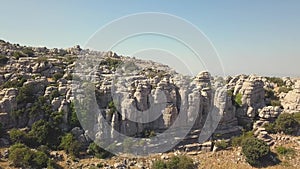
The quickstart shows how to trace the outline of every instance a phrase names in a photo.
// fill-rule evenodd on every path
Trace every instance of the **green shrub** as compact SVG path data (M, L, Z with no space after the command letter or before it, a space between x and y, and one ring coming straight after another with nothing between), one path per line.
M9 154L9 161L11 161L14 167L20 167L29 168L32 163L33 156L34 154L28 147L23 144L19 143L12 145L9 149L10 153Z
M263 141L256 138L248 138L242 141L242 152L245 157L246 157L246 161L251 165L257 165L261 164L262 160L269 155L270 151L270 147Z
M48 58L46 57L38 57L36 61L39 63L48 63Z
M44 146L47 142L49 136L50 138L50 132L49 134L50 128L51 128L49 123L44 120L40 120L34 123L33 124L30 132L29 133L30 136L34 137L39 144L44 144Z
M233 137L231 140L231 145L235 147L243 146L242 145L243 140L245 140L249 138L253 138L254 136L254 135L253 131L249 131L247 132L243 132L243 134L239 136Z
M49 159L47 155L43 152L39 151L35 152L34 155L33 160L32 160L35 167L38 168L43 168L47 167L47 164Z
M280 146L276 148L277 153L281 155L295 155L295 150L292 148L288 148L281 146Z
M47 169L62 169L64 168L59 165L53 160L49 159L47 163Z
M47 161L48 163L49 157L44 152L38 151L34 151L25 145L20 143L18 143L13 145L9 148L10 152L9 155L9 159L15 167L32 168L43 168L47 166Z
M215 142L215 146L219 148L221 150L226 150L224 149L228 148L229 144L224 140L220 140L220 141Z
M276 119L274 123L269 123L265 125L264 126L264 127L268 133L272 133L283 132L283 133L291 135L296 134L299 129L300 125L299 120L300 122L300 113L289 114L287 113L282 113L284 114L280 114L277 119Z
M279 115L275 122L276 127L275 127L277 132L282 132L286 134L290 134L291 135L296 133L299 128L299 122L295 119L293 114L283 113Z
M242 106L242 95L243 94L239 93L238 94L234 96L235 103L237 103L237 105Z
M14 52L13 57L14 55L14 58L18 60L20 57L26 57L26 55L21 52Z
M167 166L165 162L161 160L159 160L155 161L152 165L152 169L167 169Z
M284 87L280 87L278 91L279 93L283 93L281 92L286 93L287 93L292 90L292 88L283 86Z
M233 96L234 90L235 89L230 89L232 90L227 90L227 95L231 97Z
M281 103L281 101L279 100L271 100L271 104L270 102L271 106L275 107L278 106L282 106Z
M275 123L268 123L263 126L267 132L271 134L275 134L277 131L276 132L276 127Z
M45 145L51 148L57 148L57 147L60 143L59 137L62 135L62 131L61 130L58 126L58 123L54 123L56 122L53 120L50 122L43 120L38 120L40 121L36 121L32 126L31 130L28 134L28 138L31 138L33 144L35 142L37 143L37 145ZM32 144L31 146L36 146L36 145Z
M81 127L81 125L78 119L77 114L74 107L74 103L72 102L70 105L71 117L69 119L69 123L71 127L72 128L77 127Z
M167 169L192 169L197 167L194 164L192 159L186 156L174 156L165 164L167 165Z
M154 130L146 130L145 133L144 137L147 138L151 138L156 136L156 134Z
M292 114L294 119L300 124L300 112L297 112Z
M14 143L24 143L27 136L26 137L26 132L16 129L11 129L9 132L10 140Z
M14 80L6 81L1 87L1 89L6 88L19 88L23 86L24 82L28 81L24 78L20 78L22 79Z
M30 48L27 47L27 48L22 49L22 53L26 55L28 57L33 57L34 55L34 51Z
M110 101L108 105L109 112L107 113L111 114L115 113L117 110L115 106L114 101Z
M115 59L109 57L107 58L103 61L101 61L100 65L105 65L109 66L110 69L115 68L116 68L121 64L121 60Z
M53 77L55 81L56 81L63 77L63 74L59 72L58 72L54 74Z
M155 161L152 166L153 169L195 169L196 167L196 165L194 164L192 159L186 156L182 156L183 155L179 156L175 156L171 157L169 161L165 162L161 160Z
M267 77L267 81L268 80L273 83L274 83L279 87L284 85L284 81L280 78L276 77Z
M100 159L103 159L108 158L113 156L113 154L112 154L99 146L95 143L94 142L90 144L88 148L89 153Z
M96 167L101 168L105 167L104 166L102 163L98 163L96 166Z
M26 110L29 111L30 118L31 117L44 116L46 118L50 117L49 116L52 112L52 106L49 102L47 98L43 96L40 96L32 105L29 109Z
M18 94L16 98L18 104L23 103L34 103L36 100L37 99L35 95L34 90L33 91L34 86L33 86L26 85L21 87Z
M71 156L76 157L79 155L81 145L80 144L74 137L71 133L68 133L62 137L61 142L59 146L60 148L65 150L67 154L68 152Z
M66 75L68 76L65 77L66 80L72 80L73 78L72 74L70 73Z

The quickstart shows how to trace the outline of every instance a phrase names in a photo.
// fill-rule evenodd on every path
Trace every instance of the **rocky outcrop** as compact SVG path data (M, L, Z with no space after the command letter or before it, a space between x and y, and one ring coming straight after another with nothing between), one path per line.
M279 106L275 107L271 106L268 106L258 110L259 114L258 113L259 119L260 120L255 121L253 125L253 127L254 135L258 138L264 141L269 145L271 145L275 142L274 141L273 139L265 129L264 127L266 124L273 123L277 117L281 114L282 110Z
M281 97L281 103L284 108L284 111L288 113L300 112L300 80L297 80L292 91L290 91L285 95Z
M300 80L285 78L281 79L286 86L293 89L287 93L277 93L279 85L263 77L242 75L225 78L214 78L206 71L201 72L195 77L182 76L167 66L158 63L120 56L113 52L101 52L85 50L77 46L67 49L60 49L34 48L11 44L0 41L0 54L8 57L7 63L0 67L0 121L5 128L22 127L29 127L37 120L50 117L44 112L58 114L61 119L59 126L64 131L71 131L81 143L86 144L90 141L87 137L98 138L115 138L118 132L128 136L144 137L146 132L151 131L155 133L161 133L175 126L174 130L181 128L187 128L191 130L178 146L179 149L211 149L211 143L195 144L207 121L211 122L218 120L213 136L220 136L224 138L229 138L234 135L241 133L242 127L254 128L256 136L271 143L263 125L274 121L280 113L300 111ZM69 123L74 107L70 107L77 101L88 107L76 107L85 129L71 127ZM280 97L282 107L267 106L271 100L266 101L265 94L266 89L271 90L276 97ZM227 94L217 97L223 85L228 90ZM215 114L211 113L216 107L219 111ZM17 100L20 95L25 98ZM25 97L20 94L25 92ZM87 63L81 62L87 59ZM47 106L47 111L43 110Z

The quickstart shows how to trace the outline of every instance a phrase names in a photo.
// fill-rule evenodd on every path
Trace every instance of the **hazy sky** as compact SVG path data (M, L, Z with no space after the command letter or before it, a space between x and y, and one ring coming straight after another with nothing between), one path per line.
M140 12L159 12L168 13L183 18L197 26L211 40L219 54L224 66L225 73L232 75L244 73L251 74L286 76L300 76L300 0L234 0L218 1L212 0L208 1L156 0L112 0L108 1L94 0L89 1L77 0L70 1L62 0L43 1L39 0L13 0L7 1L1 0L0 11L0 38L15 43L34 46L61 47L65 48L79 44L83 46L91 36L100 28L111 21L119 18L123 16ZM184 55L180 59L184 59Z

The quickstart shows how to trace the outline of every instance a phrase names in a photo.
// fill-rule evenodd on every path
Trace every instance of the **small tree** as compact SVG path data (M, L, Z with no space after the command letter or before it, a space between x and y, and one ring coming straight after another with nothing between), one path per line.
M28 147L23 144L19 143L16 144L10 147L9 159L15 167L21 167L28 168L32 162L31 160L32 160L34 154L33 153Z
M79 155L81 145L80 144L77 140L76 141L74 137L71 133L67 133L66 135L62 137L61 142L59 147L63 149L72 156L75 157Z
M34 156L32 162L33 160L33 165L37 168L43 168L47 167L47 164L49 159L47 155L46 153L45 155L45 153L41 151L38 151L34 153Z
M25 145L20 143L15 144L10 147L9 159L15 167L32 168L45 168L49 159L47 155L44 152L40 151L34 151Z
M298 121L294 118L294 115L286 113L282 113L284 114L280 114L278 118L277 118L275 123L276 129L279 132L284 132L286 134L293 134L299 129L299 125Z
M242 142L242 152L245 156L246 157L246 161L251 165L259 165L266 156L269 155L270 151L270 149L268 145L263 141L256 138L248 138Z
M14 143L24 143L24 142L26 138L26 133L23 131L16 129L11 129L9 132L10 140Z
M105 150L99 146L95 143L94 142L90 144L88 148L90 154L95 155L95 157L102 159L104 159L112 156L114 155L109 152Z

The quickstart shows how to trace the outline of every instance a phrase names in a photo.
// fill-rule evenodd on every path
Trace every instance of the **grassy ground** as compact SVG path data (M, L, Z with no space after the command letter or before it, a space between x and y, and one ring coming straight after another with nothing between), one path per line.
M197 155L190 155L190 157L194 159L194 161L198 163L198 168L201 169L254 169L245 160L245 159L241 152L241 148L229 148L228 150L224 150L216 152L212 152L202 153L203 152L194 153ZM146 166L149 166L151 162L159 158L160 160L161 154L157 154L145 157L139 157L141 158L134 157L115 157L106 160L94 158L86 156L86 157L79 160L79 162L74 162L62 151L58 151L58 153L63 155L63 161L59 161L58 163L61 167L66 168L92 168L92 163L95 167L98 164L107 164L112 165L123 161L127 158L127 159L134 160L141 164L146 164ZM297 142L300 138L300 137L287 140L278 140L275 145L271 147L272 152L276 153L276 147L283 146L295 150L295 153L291 155L282 155L278 154L278 158L282 162L277 165L264 167L262 168L275 169L296 169L300 168L300 146L298 142ZM1 169L13 169L10 164L7 160L1 159L0 162ZM130 169L138 169L137 165L136 165ZM3 154L3 151L7 148L1 148L0 150ZM169 157L173 155L173 153L170 153L165 155L169 156ZM69 166L67 161L72 162ZM266 163L270 163L267 160Z

